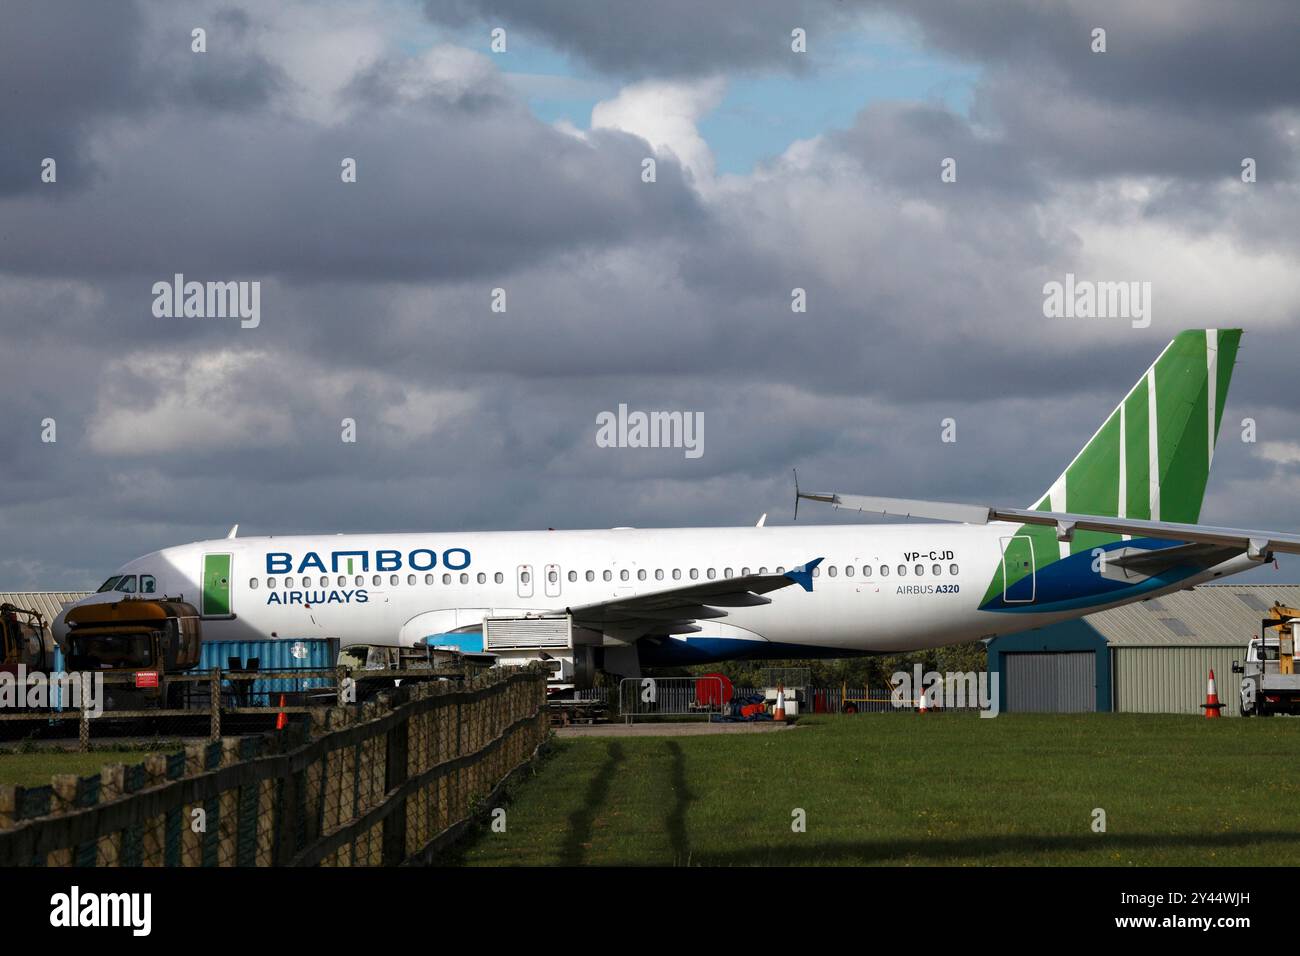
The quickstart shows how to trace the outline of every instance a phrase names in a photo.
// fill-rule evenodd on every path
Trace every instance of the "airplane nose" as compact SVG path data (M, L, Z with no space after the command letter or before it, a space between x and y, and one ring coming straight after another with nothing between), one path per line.
M65 638L67 633L66 616L69 609L76 605L70 605L60 612L51 623L51 630L54 638L60 647L65 646Z

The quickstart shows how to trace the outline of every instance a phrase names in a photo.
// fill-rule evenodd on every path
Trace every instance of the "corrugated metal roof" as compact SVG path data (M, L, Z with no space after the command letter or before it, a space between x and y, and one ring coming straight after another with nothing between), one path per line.
M48 623L52 623L54 619L62 610L64 605L81 600L92 592L0 592L0 604L9 603L21 608L40 612Z
M1263 585L1218 584L1202 586L1088 615L1085 620L1104 637L1111 646L1243 646L1260 631L1260 623L1274 602L1300 608L1300 585Z

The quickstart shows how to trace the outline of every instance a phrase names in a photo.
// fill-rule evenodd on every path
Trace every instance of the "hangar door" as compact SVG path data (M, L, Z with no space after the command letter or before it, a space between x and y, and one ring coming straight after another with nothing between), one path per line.
M1079 652L1013 652L1004 655L1003 678L1006 682L1005 697L1007 710L1013 712L1042 712L1061 713L1094 712L1096 708L1096 653L1092 651Z

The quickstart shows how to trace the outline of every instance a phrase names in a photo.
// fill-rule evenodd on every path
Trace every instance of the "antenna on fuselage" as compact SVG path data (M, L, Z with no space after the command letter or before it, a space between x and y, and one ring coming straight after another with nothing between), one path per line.
M797 521L798 507L800 498L797 474L797 468L792 469L794 475L795 493L794 516L794 520Z

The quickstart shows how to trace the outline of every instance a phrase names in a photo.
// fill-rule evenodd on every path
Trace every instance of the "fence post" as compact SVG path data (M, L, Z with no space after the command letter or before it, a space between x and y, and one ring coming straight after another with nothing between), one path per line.
M385 795L391 794L407 780L410 725L409 707L403 713L405 718L391 728L386 736L386 752L384 790ZM408 800L403 799L401 804L383 821L382 864L388 866L399 865L405 856Z
M164 866L165 832L165 814L148 819L144 825L142 859L142 866ZM151 753L145 759L146 788L157 786L166 780L167 757L161 754Z
M220 692L221 686L220 669L213 666L209 676L210 710L210 733L209 738L210 742L220 741L222 736L221 721Z
M100 772L101 788L100 801L106 803L120 798L125 793L125 766L119 763L102 766ZM99 837L97 866L116 867L120 865L121 831L115 831Z

